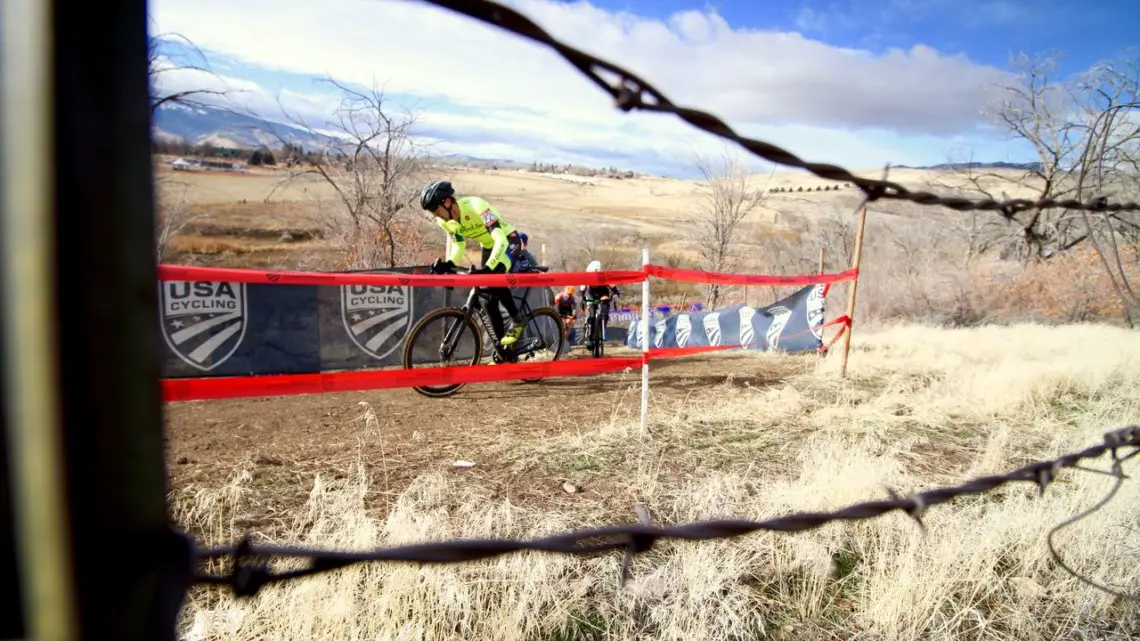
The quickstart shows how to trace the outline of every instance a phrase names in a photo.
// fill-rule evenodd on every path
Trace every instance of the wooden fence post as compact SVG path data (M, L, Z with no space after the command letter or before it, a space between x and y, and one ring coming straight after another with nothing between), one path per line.
M847 366L853 329L856 301L857 287L861 274L851 281L848 298L846 315L849 319L844 342L844 349L841 364L841 378L846 376ZM852 261L852 269L859 269L860 265L868 203L864 203L860 211L854 246Z

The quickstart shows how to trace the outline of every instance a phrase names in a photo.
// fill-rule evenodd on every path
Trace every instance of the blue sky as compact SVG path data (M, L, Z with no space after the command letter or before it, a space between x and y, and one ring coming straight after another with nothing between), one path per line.
M912 165L937 163L969 154L980 160L1032 160L1024 146L1003 141L980 113L986 88L1005 80L1009 54L1059 49L1065 53L1058 71L1074 72L1124 52L1140 22L1140 2L1113 0L1094 4L1063 0L914 0L782 1L596 0L592 2L508 0L509 4L567 43L625 66L655 85L675 102L712 111L741 132L785 147L806 159L871 171L887 162ZM327 74L352 84L383 84L391 104L418 110L417 133L443 152L487 157L609 165L671 175L691 175L693 152L716 152L720 140L667 115L619 112L606 95L549 50L502 31L417 0L151 0L152 33L177 32L203 48L217 77L186 71L162 75L170 88L223 86L243 90L231 99L268 117L279 117L278 100L310 123L330 118L337 97L314 79ZM186 56L171 46L171 56Z

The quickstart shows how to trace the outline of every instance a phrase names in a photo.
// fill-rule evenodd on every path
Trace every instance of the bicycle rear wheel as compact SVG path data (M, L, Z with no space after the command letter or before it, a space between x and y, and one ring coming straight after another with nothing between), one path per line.
M410 370L418 364L438 364L444 366L476 366L483 355L483 342L479 331L472 318L458 308L446 307L431 311L418 321L409 332L403 351L403 367ZM435 398L449 396L463 387L463 383L435 386L420 386L411 388L422 395Z
M597 327L595 345L596 350L594 355L598 358L604 358L606 334L606 327L608 326L609 308L609 304L607 300L603 304L598 307L596 318Z
M539 308L529 313L526 321L526 325L522 336L517 343L519 352L520 361L536 361L553 362L557 360L563 355L566 345L566 328L560 315L553 308ZM541 378L523 379L523 382L531 383L543 380Z

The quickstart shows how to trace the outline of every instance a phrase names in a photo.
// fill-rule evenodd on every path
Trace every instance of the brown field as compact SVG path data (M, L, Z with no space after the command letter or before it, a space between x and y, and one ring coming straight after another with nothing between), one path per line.
M230 543L249 531L269 540L356 549L461 537L534 537L562 530L635 521L634 503L645 504L657 524L712 518L761 518L885 497L887 487L904 492L959 482L1094 444L1107 429L1140 420L1140 344L1132 332L1103 323L1046 327L1040 323L1117 319L1118 310L1094 264L1083 254L1038 267L961 263L963 214L890 202L871 205L848 379L838 377L839 355L727 354L652 362L649 439L638 438L640 374L631 373L469 386L453 398L429 399L406 390L168 404L166 411L172 507L179 523L210 544ZM267 589L250 601L197 589L185 606L182 629L186 641L266 639L938 639L1125 639L1140 634L1138 607L1088 588L1055 565L1044 543L1049 529L1098 500L1111 484L1105 476L1070 471L1039 499L1030 484L931 508L924 535L903 515L828 526L803 534L762 533L718 542L662 542L633 563L631 584L618 587L620 553L585 559L532 553L454 566L366 565ZM625 180L457 170L449 175L463 191L484 196L532 237L532 251L557 268L583 269L583 246L605 250L609 265L636 264L641 246L681 266L697 266L684 218L699 204L692 182L645 178ZM194 218L170 240L167 262L291 269L331 267L338 259L316 232L311 213L331 193L316 180L277 189L280 174L161 173L161 198ZM821 246L830 272L849 266L857 192L849 190L774 194L741 233L741 270L786 273L814 272ZM1066 562L1094 580L1133 590L1140 588L1138 486L1128 482L1108 507L1057 536ZM893 170L890 178L919 189L954 177L911 170ZM777 174L772 185L813 187L823 181L791 172ZM771 302L781 291L750 287L751 304ZM845 285L830 295L828 317L842 314ZM699 297L700 290L662 287L653 296ZM941 329L930 324L977 324L997 319L1008 326Z
M701 202L696 182L661 178L623 179L465 169L438 173L448 176L463 193L478 194L497 206L512 223L532 235L532 250L537 256L545 243L548 262L592 239L632 257L643 245L693 261L697 258L687 222ZM282 186L286 172L255 169L244 175L219 172L173 172L160 165L159 176L168 199L184 195L189 212L200 215L187 230L195 239L176 249L174 259L196 253L215 255L220 249L196 236L227 236L250 245L246 257L238 246L226 250L229 261L267 268L283 260L277 253L266 254L257 241L280 236L286 230L314 233L309 215L318 201L327 201L334 196L329 185L318 177L306 176ZM769 200L746 220L739 235L746 252L761 236L794 237L790 217L849 218L860 197L856 190L848 187L840 191L772 194ZM771 178L770 187L814 189L831 183L802 172L779 172ZM931 171L897 170L890 177L908 186L924 186L933 181L963 182ZM885 217L897 217L900 210L915 213L917 208L886 202L878 211ZM755 176L755 186L770 184L768 176ZM1013 184L1002 187L1015 194L1019 191ZM863 174L875 177L880 171L867 171Z

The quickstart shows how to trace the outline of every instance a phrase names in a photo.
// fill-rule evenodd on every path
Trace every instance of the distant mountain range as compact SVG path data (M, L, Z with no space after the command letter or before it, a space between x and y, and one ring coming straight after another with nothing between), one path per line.
M169 103L160 106L156 111L153 120L153 137L157 140L179 141L194 145L208 144L218 147L237 149L255 149L261 147L279 148L284 143L309 148L327 142L324 138L293 125L238 113L224 109L205 106L191 106ZM457 163L498 164L508 166L522 166L526 164L506 159L490 159L458 154L442 155L443 160Z
M285 142L295 145L308 146L321 142L320 138L294 126L217 108L166 103L157 109L153 119L153 135L156 139L177 140L193 145L208 144L219 147L254 149L262 146L279 147Z
M278 148L283 142L304 147L310 147L323 142L322 138L293 125L207 106L190 106L168 103L157 108L153 121L153 136L159 140L179 141L194 145L209 144L218 147L253 149L263 146ZM947 163L927 166L911 167L903 165L891 165L895 167L926 170L998 169L1040 170L1041 163L973 162L969 163ZM442 157L445 161L464 164L495 164L507 167L522 167L530 164L508 159L494 159L452 154Z
M1041 171L1043 166L1041 162L1023 163L997 162L970 162L968 163L944 163L935 165L921 166L892 165L892 167L903 169L938 170L986 169L1011 169Z

